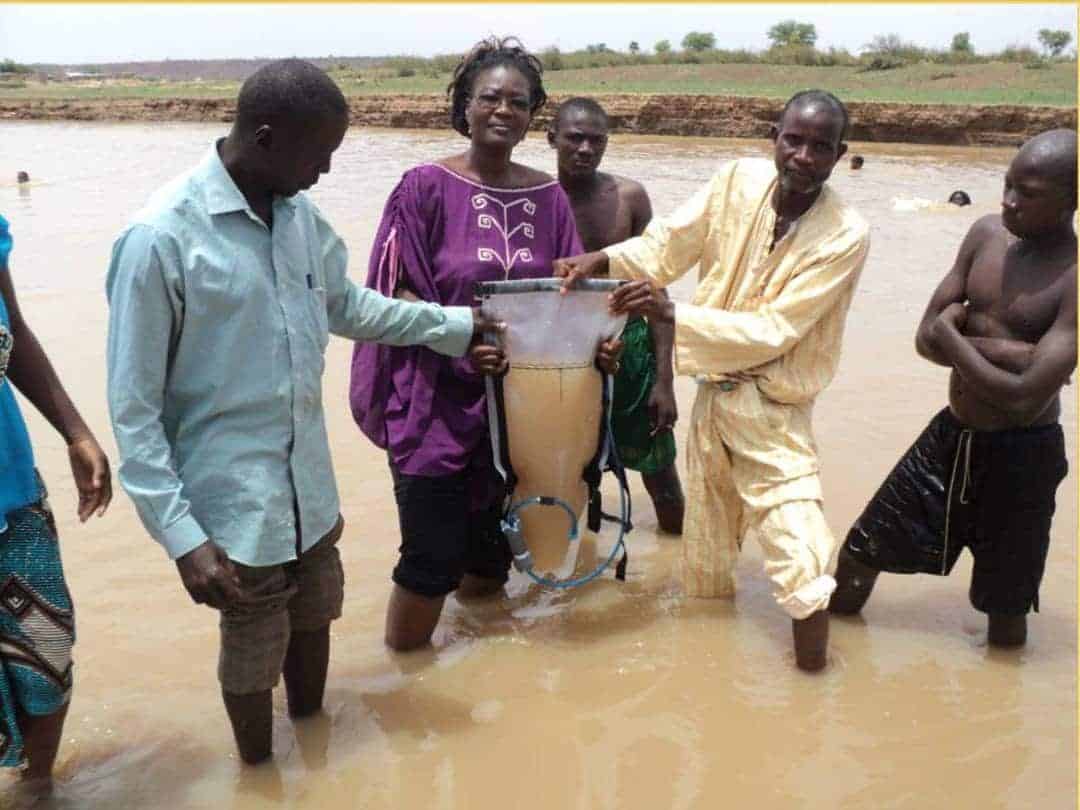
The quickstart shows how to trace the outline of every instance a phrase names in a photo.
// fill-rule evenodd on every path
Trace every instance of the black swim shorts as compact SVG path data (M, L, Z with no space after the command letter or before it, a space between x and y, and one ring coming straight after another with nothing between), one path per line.
M434 477L411 475L400 472L391 465L402 539L399 560L392 574L393 581L411 592L428 597L441 597L455 590L466 573L505 583L513 556L500 526L501 510L498 497L485 508L477 509L472 503L470 478L476 474L472 471Z
M895 573L949 574L964 546L970 549L975 559L969 599L978 611L1006 615L1023 615L1038 607L1038 594L1047 556L1056 489L1067 473L1063 431L1059 424L997 431L976 431L964 427L947 408L938 413L890 473L846 537L845 548L858 561L874 569Z

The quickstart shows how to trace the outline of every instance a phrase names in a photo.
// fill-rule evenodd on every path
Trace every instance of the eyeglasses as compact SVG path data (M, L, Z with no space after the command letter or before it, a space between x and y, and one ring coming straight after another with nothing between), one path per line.
M516 112L528 112L530 107L530 102L528 98L520 96L507 97L492 93L483 93L478 95L470 97L470 101L479 109L489 112L496 110L504 100L506 101L510 108Z

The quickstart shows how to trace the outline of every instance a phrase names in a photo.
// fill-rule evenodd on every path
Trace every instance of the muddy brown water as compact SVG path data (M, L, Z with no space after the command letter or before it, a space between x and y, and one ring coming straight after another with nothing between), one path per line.
M507 439L514 471L519 478L514 497L521 500L542 496L554 496L568 504L568 508L581 518L588 495L588 489L580 473L595 455L600 424L601 376L590 366L555 368L511 367L503 382L503 400L507 426ZM524 508L519 513L523 535L527 538L537 575L558 570L568 554L585 566L592 561L568 542L568 515L560 508ZM608 512L617 513L616 504L610 503Z
M78 526L63 442L27 407L36 452L57 509L68 577L77 605L76 687L58 764L57 806L67 808L504 808L1019 808L1076 807L1077 745L1076 477L1061 486L1046 579L1026 650L1005 654L986 648L984 619L966 601L971 558L965 554L950 578L883 577L862 619L833 622L829 669L817 677L793 669L789 623L770 598L756 546L744 548L735 602L684 599L676 577L680 540L659 533L640 480L633 481L635 511L629 582L602 581L571 593L537 593L515 576L506 599L467 607L450 598L432 649L407 656L389 654L380 637L398 539L396 516L385 461L352 424L346 401L350 344L335 339L326 358L325 403L347 530L341 547L348 579L344 615L335 625L325 715L294 727L275 695L275 764L254 769L239 766L216 686L216 615L191 603L164 553L146 535L122 492L105 518ZM912 344L915 323L971 222L996 208L1009 150L856 145L867 165L857 174L840 165L832 183L873 222L873 248L852 310L839 375L815 408L829 520L841 536L907 444L945 401L946 372L917 359ZM16 235L12 267L23 308L87 419L115 460L104 395L105 275L111 242L127 217L161 184L200 159L221 128L214 125L8 124L0 126L0 207ZM381 205L404 168L461 148L461 139L440 133L353 130L313 195L352 249L351 277L361 280ZM661 215L690 194L723 158L763 153L757 142L623 137L613 140L605 168L644 181ZM973 207L946 211L894 211L893 198L945 199L957 187L969 191ZM1076 460L1076 394L1070 387L1063 401L1069 459ZM532 133L518 159L550 170L554 156ZM684 420L690 410L694 384L681 378L676 386ZM13 180L24 168L35 182L21 193ZM0 781L0 805L14 803L9 781ZM687 277L673 289L685 301L694 282Z

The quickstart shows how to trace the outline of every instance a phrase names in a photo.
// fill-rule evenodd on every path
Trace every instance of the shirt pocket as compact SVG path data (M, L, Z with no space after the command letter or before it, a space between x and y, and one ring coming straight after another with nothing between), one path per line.
M250 308L250 301L246 301L245 288L251 287L251 281L245 278L240 262L236 256L222 262L215 261L208 257L196 257L188 277L186 306L207 315L231 316L243 308L246 302Z
M309 292L308 307L313 327L317 336L320 350L325 350L328 344L328 335L327 289L321 287L313 287Z

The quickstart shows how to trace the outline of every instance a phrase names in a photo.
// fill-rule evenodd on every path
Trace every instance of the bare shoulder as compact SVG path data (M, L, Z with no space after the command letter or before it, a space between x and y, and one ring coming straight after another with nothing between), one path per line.
M651 202L645 187L638 181L620 175L610 175L616 187L619 196L633 211L651 210Z
M616 186L620 195L629 200L636 199L640 199L649 200L648 195L644 186L639 182L630 178L618 175L610 175Z
M1008 244L1008 233L1001 222L1000 215L990 214L980 218L972 224L960 244L957 254L956 266L969 267L981 257L995 257L992 263L997 267L1004 259L1005 251Z
M970 228L966 237L968 239L981 241L993 237L1002 235L1006 232L1003 224L1002 224L1000 215L996 214L987 214L975 221Z

